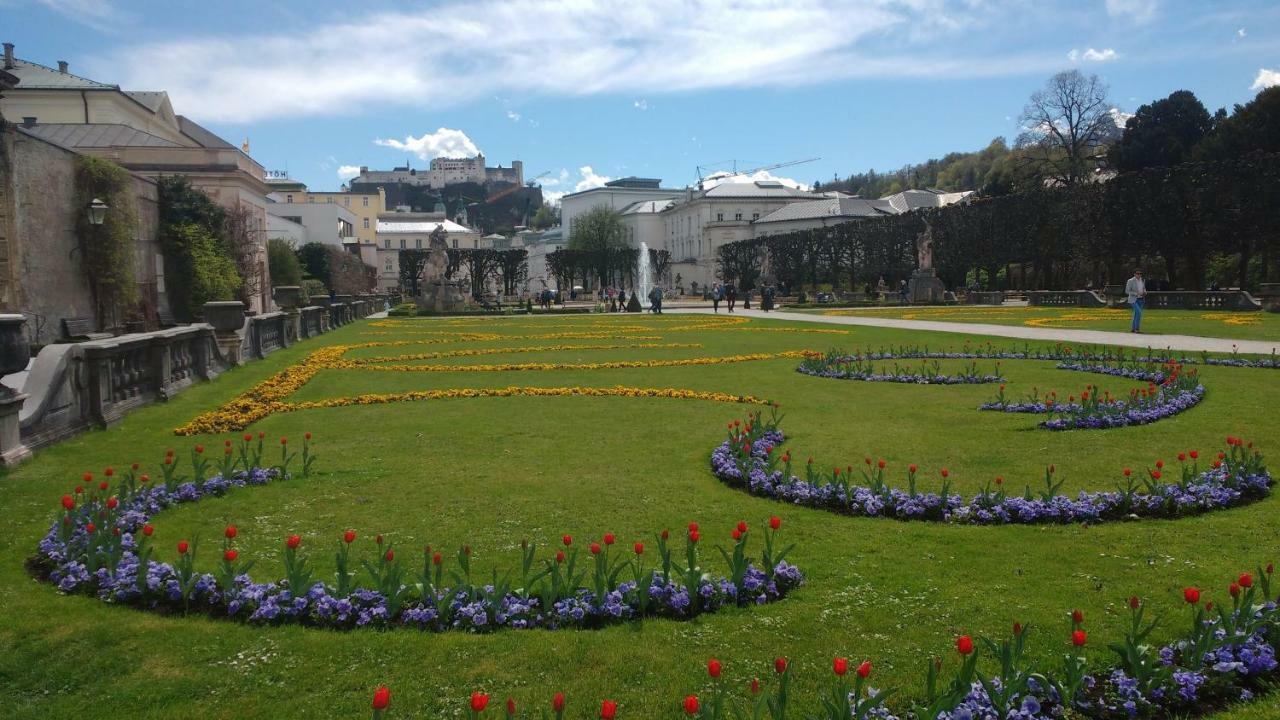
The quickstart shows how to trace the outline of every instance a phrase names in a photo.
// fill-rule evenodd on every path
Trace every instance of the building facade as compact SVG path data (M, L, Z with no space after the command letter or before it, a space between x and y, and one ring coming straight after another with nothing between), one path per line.
M660 187L661 183L659 179L630 177L608 182L603 186L565 195L561 199L561 226L566 238L571 238L577 217L601 206L617 211L621 211L637 202L648 201L669 201L676 200L685 194L685 190ZM648 246L654 247L651 241Z
M389 212L381 214L376 227L376 258L373 264L378 270L378 284L380 292L400 289L399 251L412 249L421 250L430 249L430 235L438 228L443 228L446 235L446 242L452 249L478 249L481 237L477 231L446 219L439 213Z
M403 183L423 186L433 189L440 189L453 185L469 183L483 184L490 183L506 183L520 186L524 182L522 161L513 161L510 167L487 167L484 155L480 154L471 158L433 158L427 169L421 170L408 166L396 167L389 171L371 170L366 166L360 167L360 174L350 181L354 185Z

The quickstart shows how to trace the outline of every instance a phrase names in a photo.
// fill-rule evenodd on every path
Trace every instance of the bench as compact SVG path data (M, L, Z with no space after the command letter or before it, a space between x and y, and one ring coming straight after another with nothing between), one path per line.
M176 319L171 310L167 309L159 309L157 313L158 324L160 328L168 328L178 326Z
M98 340L112 337L111 333L95 332L94 323L90 318L62 318L62 324L65 337L69 340L75 341Z

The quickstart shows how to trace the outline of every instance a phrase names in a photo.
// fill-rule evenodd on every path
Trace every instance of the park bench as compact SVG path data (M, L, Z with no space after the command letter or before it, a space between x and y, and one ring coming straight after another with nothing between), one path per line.
M62 323L64 335L68 340L75 341L99 340L112 337L111 333L95 332L94 323L90 318L62 318Z

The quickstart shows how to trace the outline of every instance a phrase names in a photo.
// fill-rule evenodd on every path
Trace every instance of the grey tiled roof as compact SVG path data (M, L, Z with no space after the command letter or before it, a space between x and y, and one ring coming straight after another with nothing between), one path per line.
M181 131L201 146L209 148L240 149L186 117L179 114L177 118Z
M34 125L23 130L36 137L67 148L90 147L181 147L181 145L122 124L71 124L46 123Z
M817 197L813 193L788 187L775 182L761 181L751 182L721 183L697 194L694 199L702 197L717 198L804 198L808 199Z
M56 69L21 59L15 59L15 67L7 71L19 78L19 88L24 89L118 89L118 86L101 83L70 73L62 73Z
M887 201L852 197L832 197L813 201L791 203L755 221L756 225L778 222L814 219L826 217L837 218L872 217L897 214Z
M125 91L125 94L139 103L145 106L153 112L159 112L168 94L163 91Z
M648 214L658 213L665 209L672 204L674 200L665 199L663 200L647 200L634 202L624 207L620 212L621 215Z

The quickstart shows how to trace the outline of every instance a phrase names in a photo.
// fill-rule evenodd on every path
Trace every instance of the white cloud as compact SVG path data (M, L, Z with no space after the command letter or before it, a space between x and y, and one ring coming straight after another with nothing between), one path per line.
M377 139L373 142L378 145L412 153L421 159L428 160L438 157L474 157L481 152L464 131L442 127L433 133L426 133L416 138L411 135L406 136L404 141L392 139Z
M340 180L348 180L361 174L361 170L360 166L348 165L341 165L337 170L337 175Z
M1244 39L1247 35L1246 29L1242 27L1238 29L1236 34L1239 39Z
M1257 75L1250 89L1256 91L1260 91L1267 88L1280 85L1280 70L1273 70L1264 68L1259 70Z
M506 117L514 122L519 122L521 118L521 114L512 110L506 110Z
M1115 17L1128 18L1138 23L1144 23L1153 19L1159 7L1159 0L1106 0L1105 4L1108 15Z
M579 168L581 179L574 187L574 192L580 192L589 189L602 186L614 178L602 175L595 172L591 166L587 165Z
M632 96L733 87L797 86L854 77L949 77L1000 76L1053 70L1061 57L1039 48L991 58L986 50L953 51L960 39L1008 20L1005 4L955 0L717 0L649 0L624 4L553 0L444 0L412 9L351 15L349 19L316 18L313 24L258 25L269 29L254 33L181 36L174 40L132 44L96 59L95 76L132 88L164 88L180 112L206 122L250 122L262 119L357 113L368 107L442 107L510 95L579 96L622 92ZM333 67L335 38L341 38L344 73L321 72L316 69ZM447 37L450 42L390 43L392 37Z
M642 98L637 100L633 102L633 107L642 111L647 111L649 108L648 101Z
M596 173L592 166L586 165L578 168L579 178L571 189L557 190L548 190L549 186L563 186L572 182L569 171L562 168L556 176L551 176L539 180L543 188L542 193L544 201L554 205L559 203L562 197L573 192L578 192L602 186L614 178Z
M776 176L769 172L761 170L750 174L739 174L735 175L725 171L713 173L704 177L702 181L704 189L708 189L724 183L744 183L760 181L774 181L795 189L806 190L812 189L810 185L798 181L792 178Z
M1073 48L1067 55L1069 61L1073 63L1082 62L1106 62L1114 60L1119 57L1118 53L1112 48L1107 48L1100 50L1090 47L1082 51Z
M78 23L100 30L107 29L112 25L128 18L109 0L38 0L39 4Z

